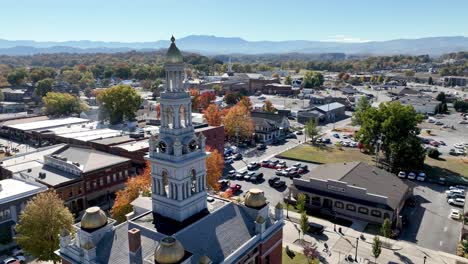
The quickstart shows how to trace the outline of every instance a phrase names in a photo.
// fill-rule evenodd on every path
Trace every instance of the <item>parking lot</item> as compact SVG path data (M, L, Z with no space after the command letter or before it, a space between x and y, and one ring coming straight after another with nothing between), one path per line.
M450 253L456 253L457 244L460 234L462 222L449 218L450 210L456 208L462 210L462 208L452 206L447 203L445 191L448 187L427 183L422 183L418 182L418 186L414 187L414 195L416 203L414 207L406 206L403 211L403 215L407 216L408 222L398 239L416 243L421 246Z
M264 191L265 196L272 206L279 202L283 202L283 198L287 193L287 187L293 182L289 177L279 176L275 174L276 169L270 168L259 167L254 171L259 172L264 174L263 180L256 183L250 182L251 181L238 180L227 178L227 170L223 175L223 179L229 180L231 184L240 184L242 187L241 192L236 193L235 196L243 197L248 190L252 188L258 188ZM286 183L283 187L279 188L275 188L269 185L268 180L274 177L278 177ZM305 177L309 174L311 169L316 167L316 164L301 162L301 164L308 166L309 171L299 177ZM290 167L297 162L296 161L288 160L284 160L289 168ZM244 168L238 171L247 170L247 168Z

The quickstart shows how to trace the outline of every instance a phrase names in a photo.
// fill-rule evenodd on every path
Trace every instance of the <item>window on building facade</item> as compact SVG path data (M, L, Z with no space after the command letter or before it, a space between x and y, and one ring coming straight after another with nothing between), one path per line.
M97 185L97 183L98 182L94 181L92 183L92 188L95 189L96 189Z
M117 180L117 175L115 174L113 174L113 182L116 182Z
M111 176L109 175L107 175L107 179L106 184L110 184L111 182Z
M71 189L68 194L68 197L72 197L73 196L73 192Z
M382 214L379 210L371 210L371 215L375 217L379 217L380 218Z
M346 210L351 211L356 211L356 206L352 204L347 204L346 206Z
M10 208L5 208L7 209L0 210L0 222L2 222L10 219L11 217L11 215Z
M369 210L367 208L363 207L359 207L358 211L360 212L358 213L365 214L367 215L369 212Z
M91 188L90 182L88 182L90 181L86 182L86 190L88 190L88 192Z
M344 206L343 202L337 201L335 201L334 205L336 208L343 209L344 207Z
M102 186L104 185L104 180L102 176L99 180L99 185Z
M321 198L317 196L313 196L315 197L312 197L312 204L315 205L320 206L321 202Z

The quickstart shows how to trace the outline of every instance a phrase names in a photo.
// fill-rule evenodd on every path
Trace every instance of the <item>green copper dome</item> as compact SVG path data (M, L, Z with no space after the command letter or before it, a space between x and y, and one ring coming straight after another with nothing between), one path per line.
M173 35L171 38L171 42L172 42L167 52L166 58L167 56L167 62L172 63L182 63L183 61L183 57L180 51L175 44L175 39Z

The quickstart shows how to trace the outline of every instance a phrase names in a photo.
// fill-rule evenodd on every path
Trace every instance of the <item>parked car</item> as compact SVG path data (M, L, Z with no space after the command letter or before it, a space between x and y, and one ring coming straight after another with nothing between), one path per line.
M283 172L284 170L279 168L277 170L276 168L275 174L279 176L283 176Z
M438 121L437 122L436 120L435 125L440 126L444 125L443 124L442 122Z
M268 181L269 185L272 186L273 186L274 183L281 180L280 179L279 177L273 177L274 178L270 178Z
M242 172L237 172L237 173L235 177L237 180L243 180L244 176L246 175L247 171L240 171Z
M10 257L6 259L1 262L1 264L17 264L22 263L19 260L13 257Z
M465 195L463 195L456 193L449 193L451 194L447 194L447 200L450 199L462 198L463 200L465 197Z
M230 185L229 189L231 189L233 193L236 193L240 191L242 187L240 184L234 184L234 183Z
M446 146L446 143L444 141L440 140L439 139L439 144L443 146Z
M277 182L273 183L273 187L276 188L280 188L286 185L286 182L281 180L279 181L275 181Z
M232 164L234 162L232 158L228 157L229 158L225 158L224 164Z
M398 174L398 177L402 178L406 178L406 172L402 171L401 170Z
M296 167L297 168L303 165L299 162L296 163L292 165L292 167Z
M464 144L461 143L458 143L453 145L456 149L463 149L464 148Z
M457 189L453 189L451 190L447 190L446 193L447 196L455 194L461 195L465 195L465 194L464 190Z
M260 164L262 167L268 167L268 166L271 161L269 160L262 160Z
M226 189L224 188L228 187L229 182L230 181L226 180L222 179L224 180L218 180L218 182L220 189Z
M229 171L227 176L230 178L236 177L234 176L238 173L237 172L236 170L231 170Z
M242 160L243 157L242 154L238 153L236 154L235 154L231 157L235 160Z
M250 170L255 170L258 168L259 164L256 162L251 162L247 165L247 169Z
M303 135L303 133L300 129L299 131L296 131L296 135Z
M268 147L266 145L262 143L263 144L259 144L257 147L257 150L264 150Z
M331 142L330 138L325 138L321 141L326 144L330 144Z
M321 235L324 231L324 226L316 223L309 223L309 228L308 233L311 233L317 235Z
M460 220L461 218L461 213L459 209L451 209L450 216L450 218L457 220Z
M450 185L449 190L455 189L462 190L466 191L468 188L468 187L461 185L454 185L456 186L451 186Z
M425 181L426 179L426 174L424 172L420 172L417 177L416 180L421 181Z
M465 199L461 198L456 198L454 199L449 199L448 202L450 205L456 206L463 207L465 203Z
M244 174L244 180L248 181L252 179L251 178L256 174L254 171L252 171L248 172L245 176Z
M456 156L457 155L458 155L455 149L453 149L453 148L449 150L449 154L452 155Z
M414 172L410 172L408 175L408 179L412 180L416 179L416 174Z
M439 147L440 143L439 145L439 142L432 140L434 141L430 141L429 143L430 145L435 147Z
M264 174L259 172L256 172L250 179L250 181L255 182L257 182L263 179Z

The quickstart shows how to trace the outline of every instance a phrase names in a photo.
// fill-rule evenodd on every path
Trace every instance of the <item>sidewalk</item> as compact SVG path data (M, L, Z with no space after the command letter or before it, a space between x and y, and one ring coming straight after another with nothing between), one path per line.
M304 240L313 244L315 243L324 258L321 263L348 263L343 259L350 254L354 259L356 252L356 243L357 245L357 251L358 263L366 263L366 259L373 262L374 258L372 255L372 243L374 236L366 233L361 233L365 227L364 221L355 221L351 227L336 225L336 230L341 226L342 234L335 231L333 223L319 218L309 216L309 221L323 225L326 228L322 236L315 236L305 235ZM382 242L389 245L390 249L382 247L382 252L376 263L424 263L424 256L426 256L426 264L447 264L468 263L468 260L454 255L439 251L432 250L420 247L416 244L404 241L400 241L381 237ZM291 250L302 253L302 246L297 244L298 236L299 224L295 223L296 219L300 219L300 214L293 212L289 212L289 219L285 219L285 224L283 234L283 247L288 246ZM326 242L329 248L328 254L324 251ZM361 234L364 234L364 240L360 239Z

